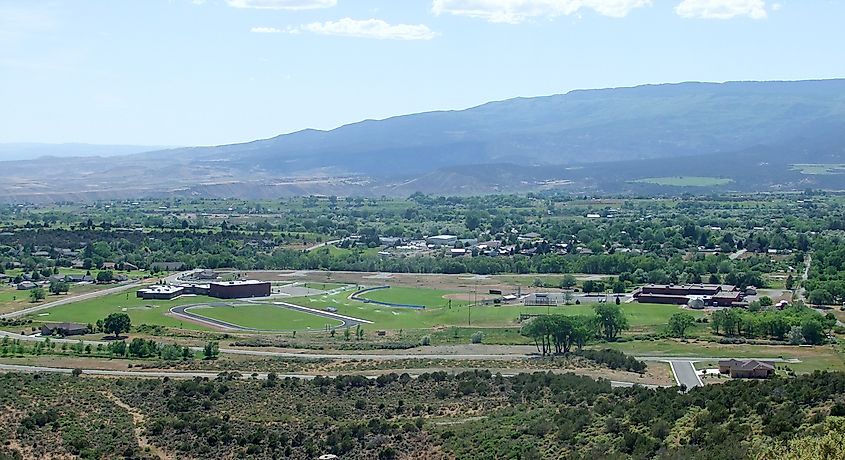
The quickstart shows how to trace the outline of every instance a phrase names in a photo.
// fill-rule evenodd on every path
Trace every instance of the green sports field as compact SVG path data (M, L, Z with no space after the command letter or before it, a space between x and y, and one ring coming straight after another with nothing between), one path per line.
M323 330L327 325L331 328L342 325L340 321L325 318L280 307L268 305L239 305L233 306L198 307L190 309L190 313L235 324L244 327L264 331L319 330Z
M454 294L454 292L433 289L421 288L395 287L371 291L362 294L360 297L382 302L413 305L420 305L430 308L447 307L450 301L445 296L450 294ZM453 307L468 304L464 301L452 300L451 304Z
M435 306L421 310L364 303L348 299L348 292L333 295L293 298L285 301L295 304L318 309L329 307L336 308L340 314L373 321L373 327L381 329L419 329L443 326L466 326L471 322L471 326L484 327L502 327L515 326L521 313L540 314L593 315L593 306L589 304L552 307L528 307L521 305L495 306L479 306L471 307L465 302L453 301L451 308L444 306L448 301L441 297L449 292L428 289L406 288L391 288L366 293L364 297L382 301L416 304L426 304ZM681 311L677 306L669 305L631 303L622 305L630 324L634 328L646 330L664 327L672 314ZM691 312L694 316L701 317L707 314L699 312Z

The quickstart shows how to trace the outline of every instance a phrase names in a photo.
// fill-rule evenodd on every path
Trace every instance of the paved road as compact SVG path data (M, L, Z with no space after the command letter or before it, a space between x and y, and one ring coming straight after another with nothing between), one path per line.
M249 331L254 331L256 330L247 328L220 320L195 314L187 311L190 308L196 308L210 306L229 306L230 304L222 302L218 303L196 304L171 307L170 312L173 316L187 320L187 321L200 323L212 327L226 330Z
M735 260L737 259L747 252L747 250L745 249L741 249L729 255L729 259L731 260Z
M335 244L340 242L343 240L338 239L337 240L325 241L327 242L320 243L310 247L306 248L305 251L308 252L324 247L328 245Z
M673 372L676 381L679 386L684 385L688 391L695 387L703 386L703 383L697 374L693 361L680 360L670 360L669 363Z
M658 361L662 362L677 361L690 361L694 362L707 361L714 361L734 359L741 360L752 360L778 362L791 363L800 363L801 361L797 359L789 359L765 357L699 357L677 356L653 355L648 356L640 356L634 357L638 360L645 361Z
M187 371L133 371L90 369L82 369L83 374L95 376L124 377L159 378L206 378L213 379L218 377L219 373L211 372ZM54 373L71 374L74 370L70 368L0 364L0 372ZM657 388L657 385L644 385L632 382L611 381L611 387L632 387L637 385L649 388ZM264 380L269 375L265 372L234 371L239 373L245 378L251 378L254 374L256 379ZM308 380L314 379L316 375L304 374L277 374L277 378L294 378ZM369 379L375 379L382 373L362 374ZM517 374L501 374L505 377L512 377ZM410 374L412 378L417 378L420 374Z
M117 293L136 287L142 284L140 280L123 284L110 288L72 296L65 297L61 299L21 310L0 315L0 318L14 318L24 316L42 311L47 309L66 304L86 300Z

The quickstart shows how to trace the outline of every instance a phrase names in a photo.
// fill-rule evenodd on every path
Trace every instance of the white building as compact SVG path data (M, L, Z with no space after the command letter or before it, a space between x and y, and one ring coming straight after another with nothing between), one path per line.
M426 238L426 244L436 247L447 246L454 246L457 241L457 236L453 235L437 235Z

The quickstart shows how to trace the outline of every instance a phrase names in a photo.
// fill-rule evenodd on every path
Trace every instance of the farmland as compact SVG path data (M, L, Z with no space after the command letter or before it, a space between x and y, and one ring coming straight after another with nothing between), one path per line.
M700 176L679 176L675 177L660 177L640 179L633 182L640 183L666 186L685 187L709 187L729 184L734 181L732 179Z

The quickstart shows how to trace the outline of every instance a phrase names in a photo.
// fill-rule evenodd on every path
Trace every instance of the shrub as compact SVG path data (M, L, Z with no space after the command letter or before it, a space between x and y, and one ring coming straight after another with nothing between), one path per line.
M479 344L483 342L484 336L484 335L481 331L477 331L471 335L471 343L475 344Z
M431 344L431 340L430 336L426 335L421 338L420 345L423 346L430 346Z

